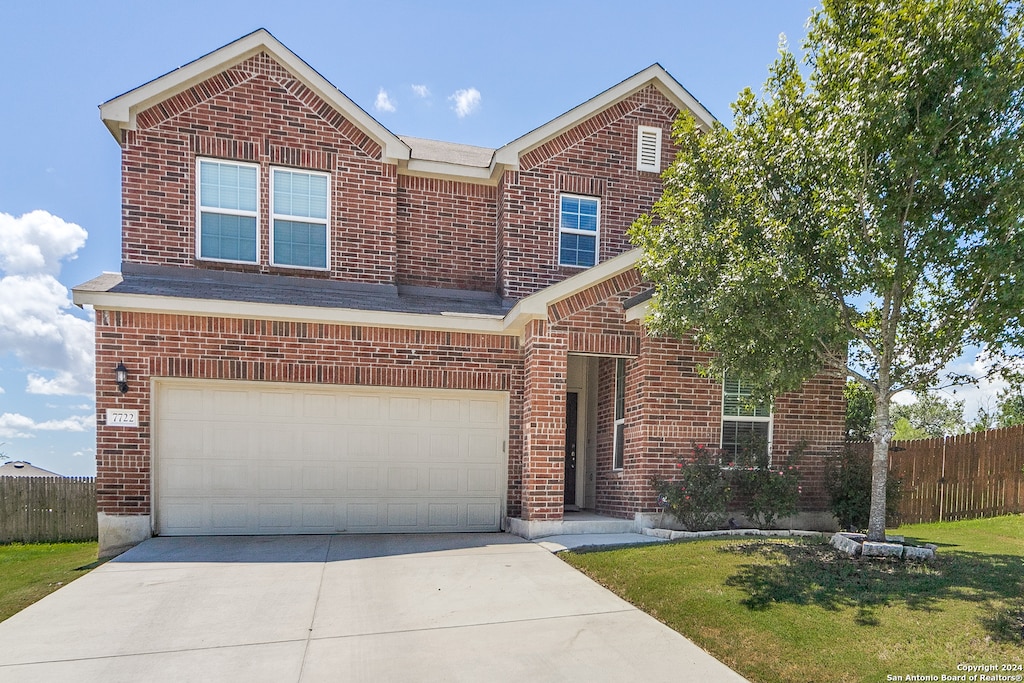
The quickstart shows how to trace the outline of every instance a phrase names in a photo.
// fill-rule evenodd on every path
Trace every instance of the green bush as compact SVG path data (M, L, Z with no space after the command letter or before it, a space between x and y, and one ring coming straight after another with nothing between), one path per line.
M661 505L690 531L712 530L721 526L727 516L726 510L733 493L725 472L721 469L719 459L716 453L702 445L694 445L692 458L680 460L677 464L678 476L672 479L653 478L651 484L658 494Z
M847 446L840 454L829 459L826 464L825 481L831 504L831 510L836 517L841 529L862 530L867 528L870 514L871 484L871 453L859 452ZM898 511L902 490L902 481L891 474L887 477L886 496L886 525L891 526L898 526Z
M731 475L743 504L744 515L759 528L773 528L778 519L793 515L797 512L800 490L800 475L798 462L803 452L802 446L793 451L779 464L772 466L767 443L752 443L743 448L737 460L737 467Z

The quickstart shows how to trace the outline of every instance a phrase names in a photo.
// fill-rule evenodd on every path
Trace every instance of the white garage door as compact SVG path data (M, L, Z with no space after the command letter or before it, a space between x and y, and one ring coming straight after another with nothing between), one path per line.
M373 532L492 531L500 529L507 475L507 394L501 392L333 387L269 383L161 381L155 387L154 467L155 511L157 533L172 535Z

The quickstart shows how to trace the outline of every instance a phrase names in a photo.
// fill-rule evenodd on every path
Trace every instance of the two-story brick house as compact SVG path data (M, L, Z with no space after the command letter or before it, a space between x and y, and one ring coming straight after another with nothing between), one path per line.
M696 441L731 448L743 432L767 434L778 453L803 440L817 456L837 447L843 431L842 377L819 377L758 416L735 410L742 386L698 374L704 355L686 342L648 335L643 324L648 295L625 230L661 193L660 173L672 159L671 123L684 108L710 126L711 115L657 64L497 150L395 136L262 29L100 106L102 119L122 147L122 272L101 276L74 289L75 302L96 310L97 378L97 481L102 553L109 554L154 534L217 534L512 530L532 537L559 530L568 511L587 510L637 526L658 509L649 481ZM821 509L820 488L806 487L805 509Z

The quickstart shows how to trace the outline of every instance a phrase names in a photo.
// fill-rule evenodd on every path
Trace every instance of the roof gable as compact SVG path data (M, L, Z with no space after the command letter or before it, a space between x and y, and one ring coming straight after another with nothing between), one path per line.
M154 80L100 105L101 118L117 141L121 141L121 130L135 130L139 113L227 70L262 51L266 53L368 136L380 144L385 158L396 161L409 159L409 147L264 29L260 29Z
M694 97L659 64L654 64L649 67L536 129L498 149L494 159L494 163L516 166L522 156L648 86L653 85L681 110L688 110L694 115L703 128L709 128L717 121Z

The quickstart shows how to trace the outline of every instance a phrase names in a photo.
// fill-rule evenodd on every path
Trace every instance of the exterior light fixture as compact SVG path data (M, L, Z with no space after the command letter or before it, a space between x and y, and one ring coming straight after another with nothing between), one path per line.
M128 377L128 370L120 361L115 368L115 377L118 389L122 394L126 394L128 391L128 385L127 381Z

